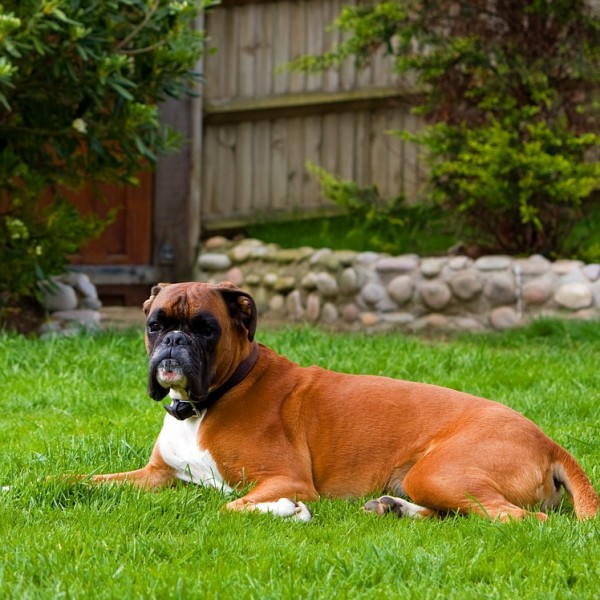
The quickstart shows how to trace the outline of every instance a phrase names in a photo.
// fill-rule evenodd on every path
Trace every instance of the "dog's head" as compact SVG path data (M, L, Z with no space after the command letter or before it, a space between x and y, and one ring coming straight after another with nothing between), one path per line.
M173 284L159 284L152 289L150 298L144 303L144 311L147 317L145 339L149 360L148 394L155 400L163 399L171 388L185 398L199 403L206 398L210 390L218 386L228 378L248 352L253 342L257 321L257 313L255 303L250 295L227 281L217 285L194 282Z

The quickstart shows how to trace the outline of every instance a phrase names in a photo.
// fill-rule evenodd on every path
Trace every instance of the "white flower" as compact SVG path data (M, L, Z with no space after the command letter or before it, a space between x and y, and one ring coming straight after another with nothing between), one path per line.
M73 128L80 133L83 134L87 133L87 126L86 122L82 119L80 118L76 118L78 119L73 120L72 125Z

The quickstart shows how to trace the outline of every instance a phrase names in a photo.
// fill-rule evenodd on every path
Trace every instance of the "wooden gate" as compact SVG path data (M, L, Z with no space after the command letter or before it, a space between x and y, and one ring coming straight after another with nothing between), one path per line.
M101 236L87 244L78 255L71 257L71 264L88 273L98 287L102 300L109 304L141 304L148 295L148 287L155 279L152 256L153 178L151 173L144 173L139 176L140 180L140 187L126 186L101 186L102 195L94 194L88 187L71 200L83 214L94 213L105 219L110 210L116 210L115 220L109 224Z

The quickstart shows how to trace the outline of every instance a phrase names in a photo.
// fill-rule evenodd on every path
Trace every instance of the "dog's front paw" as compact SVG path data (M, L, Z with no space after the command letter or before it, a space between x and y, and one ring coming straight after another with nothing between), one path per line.
M379 516L385 515L386 513L391 512L399 516L404 516L414 518L421 518L429 515L431 511L428 509L403 499L389 496L384 496L368 501L363 507L363 511L373 513Z
M281 498L274 502L257 503L254 509L264 513L270 513L283 518L291 518L295 520L307 522L312 519L312 515L309 509L304 503L299 501L297 502L287 498Z
M294 501L288 498L281 498L277 501L263 502L247 502L241 499L228 503L227 508L231 510L249 510L272 514L281 518L290 518L291 520L307 522L312 519L312 514L306 505L300 501Z

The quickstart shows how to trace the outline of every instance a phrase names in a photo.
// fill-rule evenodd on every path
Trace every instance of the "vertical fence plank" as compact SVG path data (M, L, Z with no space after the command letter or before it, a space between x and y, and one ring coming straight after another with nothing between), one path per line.
M355 142L355 128L356 120L354 112L343 113L338 115L338 146L337 150L338 156L338 174L342 179L350 180L354 178L354 168L356 151Z
M419 195L423 177L420 155L418 146L412 142L405 142L403 154L403 184L402 191L406 194L409 199L416 199ZM422 126L421 119L410 112L407 112L404 120L404 130L414 133Z
M386 144L384 131L386 123L385 114L381 111L376 111L373 115L371 121L372 132L372 137L370 153L370 163L372 183L376 185L381 195L387 195L387 177L388 165Z
M302 176L304 192L304 202L306 207L317 207L323 204L319 186L316 177L309 173L306 167L306 162L309 161L316 164L320 163L322 141L321 137L322 127L322 116L308 116L304 122L304 158Z
M239 214L250 214L252 207L253 177L252 162L252 146L253 122L246 122L238 124L236 135L235 168L236 191L233 204L233 212Z
M202 206L203 218L210 220L217 214L215 204L215 200L219 195L218 169L215 160L217 152L217 140L215 127L206 127L203 131L203 149L202 153L203 157L202 183Z
M326 30L323 40L323 51L329 51L334 49L338 43L340 38L338 31L331 27L334 20L337 16L339 12L337 4L332 0L322 2L322 9ZM329 92L333 92L339 90L340 80L340 73L338 67L330 67L323 73L323 90Z
M355 113L355 142L356 162L354 176L358 185L365 187L371 183L371 173L369 156L371 140L371 132L370 119L371 111L365 110Z
M298 118L289 118L287 122L286 149L287 157L287 173L288 201L293 211L303 207L303 173L304 167L303 163L304 151L304 119Z
M290 6L288 2L275 2L272 9L275 14L275 25L272 63L275 69L273 90L275 94L282 94L288 91L290 75L288 71L282 70L282 66L290 61Z
M306 17L306 3L298 0L291 3L290 18L290 58L292 59L300 57L306 53ZM304 91L306 83L306 76L303 72L293 71L290 75L288 92L295 93Z
M273 93L274 61L275 12L270 4L255 4L256 16L256 68L255 72L256 82L256 88L255 93L257 97L269 96Z
M286 139L287 130L285 120L279 119L272 122L271 133L271 165L273 176L271 180L271 191L269 208L275 210L283 210L286 208L288 187L287 182L287 172Z
M238 70L239 66L238 53L239 26L238 11L234 8L225 10L224 40L228 42L220 45L223 52L223 58L220 66L225 74L224 96L223 100L230 100L236 98L238 94Z
M217 154L216 166L219 185L219 191L215 199L215 210L221 217L230 218L235 212L236 180L232 175L233 167L235 164L236 142L236 128L232 124L218 127L217 136Z
M250 97L254 96L255 92L256 72L255 74L256 62L256 29L255 25L256 9L256 5L248 4L237 8L239 23L238 29L239 33L238 62L238 92L240 97ZM257 70L262 70L262 66Z
M253 196L252 208L253 212L258 218L264 218L266 210L271 204L270 199L271 161L271 154L270 121L259 121L254 124L254 133L252 141Z

